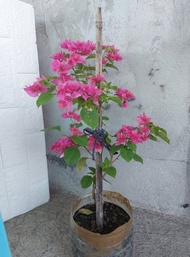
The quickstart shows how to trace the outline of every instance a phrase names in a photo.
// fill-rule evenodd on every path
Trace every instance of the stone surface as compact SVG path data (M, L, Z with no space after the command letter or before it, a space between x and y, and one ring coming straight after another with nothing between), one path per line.
M19 1L7 0L1 0L0 3L0 99L0 179L0 211L4 220L14 217L48 201L49 199L49 189L46 158L45 155L45 142L43 133L39 131L43 128L42 109L35 106L35 100L30 98L24 91L23 87L33 82L38 75L38 59L36 41L33 6Z
M13 257L32 257L36 256L43 257L71 257L69 226L70 207L72 203L77 197L66 193L61 194L52 194L50 202L39 207L25 214L21 215L6 222L5 225ZM190 257L190 219L184 218L176 218L176 217L146 210L139 208L134 208L133 211L134 237L134 257Z

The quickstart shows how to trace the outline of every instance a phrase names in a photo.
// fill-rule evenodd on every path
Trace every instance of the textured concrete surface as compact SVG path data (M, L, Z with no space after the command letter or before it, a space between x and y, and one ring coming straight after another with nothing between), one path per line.
M24 92L23 87L33 82L39 74L38 59L36 41L34 11L31 5L18 1L4 0L0 0L0 94L0 187L0 210L4 221L34 208L48 201L49 199L49 191L47 165L45 153L45 141L44 134L40 131L43 127L42 109L36 106L35 101Z
M167 213L190 217L190 208L182 208L183 204L190 203L190 167L189 162L190 154L189 139L190 141L189 118L190 106L189 102L190 90L190 75L189 70L190 50L189 46L190 28L190 0L161 0L157 1L151 0L134 1L130 0L112 0L108 1L102 0L103 26L103 44L115 44L120 50L124 58L123 62L119 65L120 73L112 72L113 81L116 85L128 88L136 95L136 101L132 102L130 108L125 112L116 106L111 106L109 110L110 120L108 128L112 130L110 134L114 134L121 124L135 124L136 116L144 111L157 124L166 128L171 140L171 146L161 143L150 142L139 147L138 154L144 158L144 166L134 162L127 165L122 161L117 163L118 173L111 189L118 190L124 195L129 197L136 206L154 209ZM37 34L37 41L41 74L46 75L50 74L49 68L50 56L59 49L59 42L69 38L73 40L95 40L95 14L98 2L97 0L71 0L67 1L57 0L22 0L33 5L35 9ZM64 183L76 192L80 192L80 183L71 184L71 177L69 172L63 173L63 167L54 165L49 168L51 184L64 187ZM59 124L63 125L64 134L68 132L67 122L59 117L56 102L44 108L45 127ZM60 137L59 133L49 132L46 138L47 152L52 143ZM60 181L65 181L62 186Z
M53 194L49 203L47 203L27 213L6 222L5 225L9 240L13 256L14 257L71 257L69 242L69 217L71 204L76 197L62 192L61 194ZM134 208L134 229L135 251L134 257L190 257L190 219L182 218L178 218L171 216L138 208Z

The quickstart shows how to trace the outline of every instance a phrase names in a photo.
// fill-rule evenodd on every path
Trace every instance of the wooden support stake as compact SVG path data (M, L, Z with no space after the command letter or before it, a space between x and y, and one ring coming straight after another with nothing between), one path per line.
M96 198L95 196L96 204L96 225L98 230L101 230L103 227L103 201L102 197L103 187L103 183L102 170L100 166L100 164L102 161L102 154L98 153L96 153ZM97 10L96 19L96 75L102 75L102 20L101 9L100 6ZM98 129L102 129L102 106L100 101L99 103L99 110L98 108L99 118ZM98 88L100 87L100 83L95 84Z

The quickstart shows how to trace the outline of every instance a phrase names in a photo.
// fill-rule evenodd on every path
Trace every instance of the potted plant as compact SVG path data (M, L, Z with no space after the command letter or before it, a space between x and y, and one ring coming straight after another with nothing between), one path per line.
M92 194L76 201L72 207L71 220L71 224L73 247L73 256L81 257L84 256L132 256L132 209L128 200L118 193L114 192L103 191L103 180L107 181L107 176L116 177L116 169L113 164L121 158L128 163L133 160L138 162L143 163L142 159L137 153L137 145L145 142L150 139L156 141L160 138L169 144L169 141L166 131L162 128L155 125L145 113L141 114L137 117L137 126L130 126L124 123L112 136L106 128L106 121L109 120L105 110L106 105L113 102L125 110L129 105L129 101L134 100L135 96L129 90L117 86L108 80L108 69L118 70L115 63L122 60L119 50L114 45L102 45L101 40L101 36L97 33L97 43L66 40L59 44L63 50L52 55L51 68L58 75L49 77L43 77L38 79L32 85L26 86L24 90L32 97L38 97L36 102L38 107L47 104L56 96L59 109L64 111L61 115L63 119L71 119L70 128L70 135L62 135L51 147L51 151L59 154L60 158L64 158L68 165L76 163L76 167L80 170L90 162L89 171L81 180L81 187L86 188L92 186ZM55 129L62 131L60 126L55 126L44 129L47 131ZM97 30L100 32L101 22L101 17L99 17L100 25ZM94 166L92 166L90 160L94 160ZM118 225L117 221L122 221ZM96 66L94 61L96 58Z

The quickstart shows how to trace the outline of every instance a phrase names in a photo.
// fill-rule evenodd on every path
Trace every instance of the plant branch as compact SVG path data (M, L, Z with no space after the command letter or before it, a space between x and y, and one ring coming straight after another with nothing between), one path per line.
M119 153L118 156L111 162L113 163L117 160L119 159L120 155Z

